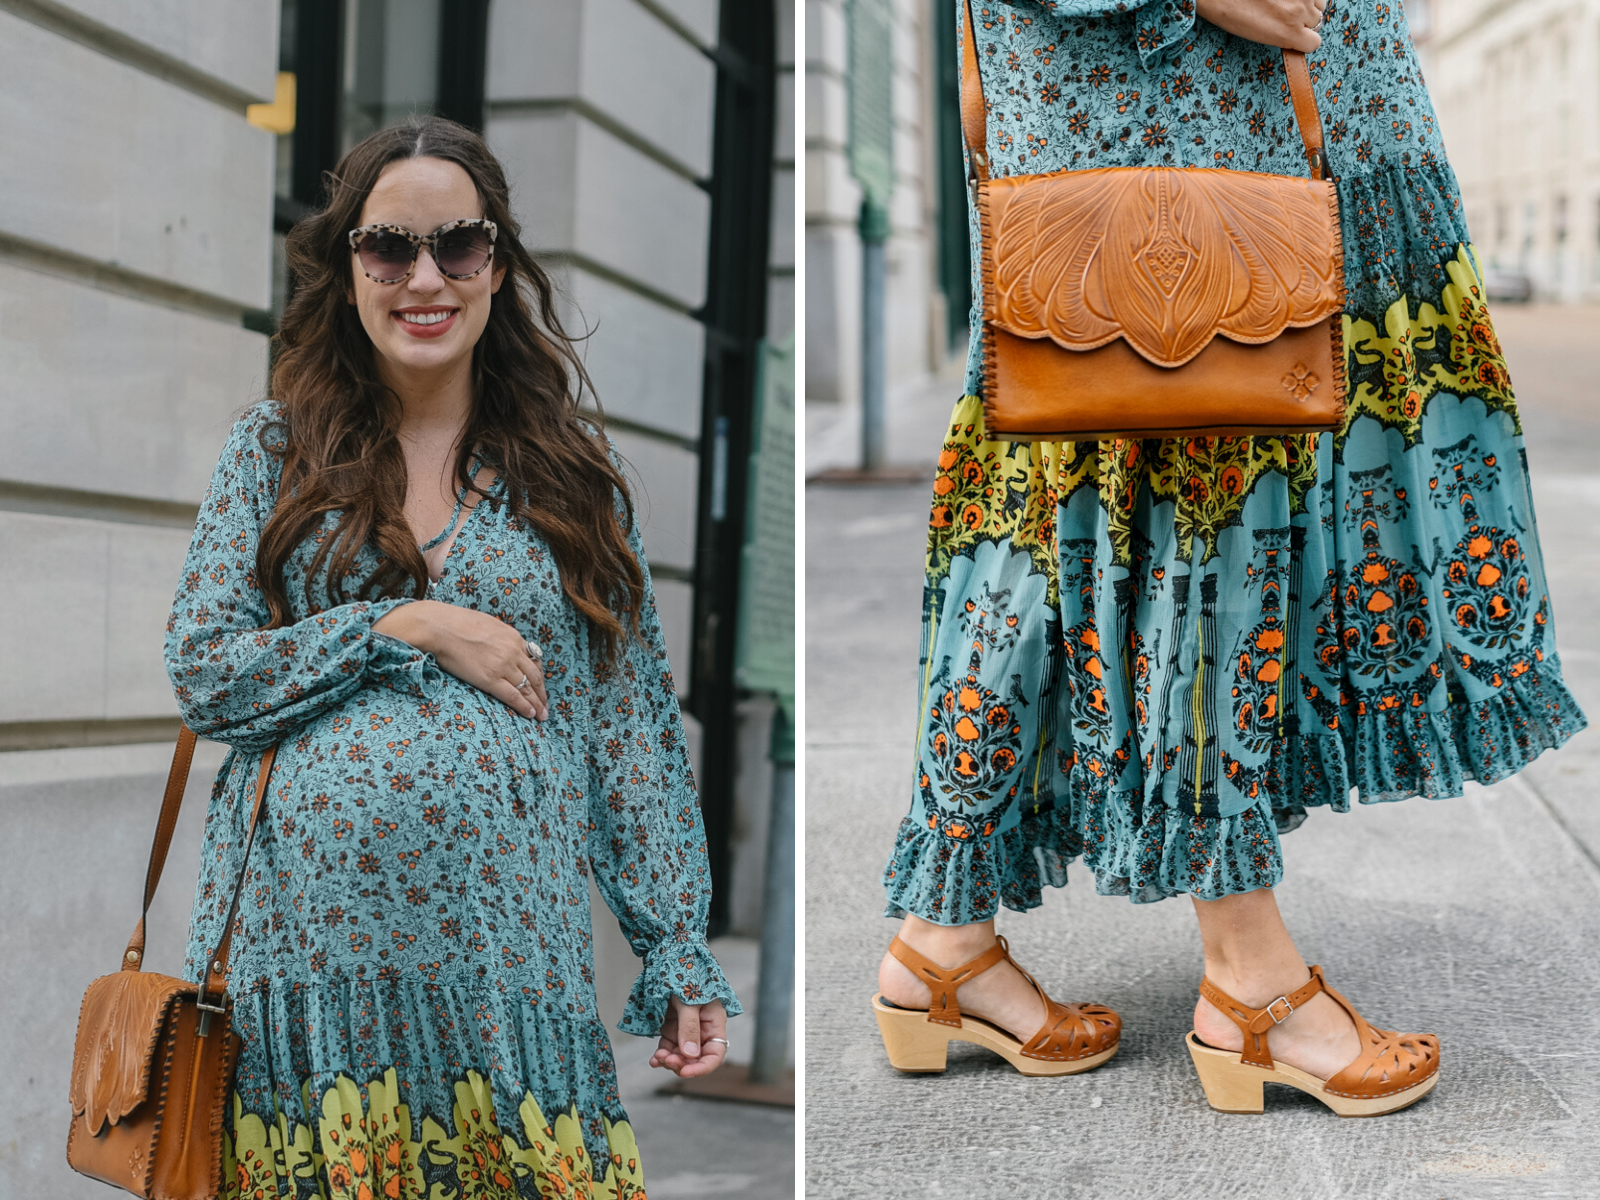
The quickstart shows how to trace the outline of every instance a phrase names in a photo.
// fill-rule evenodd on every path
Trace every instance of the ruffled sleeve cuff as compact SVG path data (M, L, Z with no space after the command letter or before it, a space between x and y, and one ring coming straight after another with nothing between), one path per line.
M657 1037L668 1010L669 996L676 995L686 1003L698 1005L720 1000L731 1018L743 1010L704 939L696 938L685 942L665 942L647 953L639 976L629 997L619 1029L624 1032L645 1037Z
M1143 67L1150 70L1176 61L1181 55L1196 18L1195 0L1153 0L1133 12L1138 50Z
M444 674L433 656L400 639L372 630L370 652L366 669L367 682L422 700L433 698L444 684ZM380 613L370 618L375 622L384 614Z

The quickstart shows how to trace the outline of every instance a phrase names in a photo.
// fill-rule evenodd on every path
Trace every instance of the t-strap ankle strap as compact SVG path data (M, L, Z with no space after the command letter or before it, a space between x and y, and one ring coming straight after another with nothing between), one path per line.
M1201 996L1234 1021L1244 1035L1242 1062L1270 1069L1274 1066L1268 1047L1268 1035L1271 1029L1325 988L1325 982L1319 965L1310 967L1311 979L1299 988L1275 999L1265 1007L1258 1009L1242 1004L1217 987L1207 978L1203 978L1199 990Z
M889 951L928 986L931 994L928 1021L959 1027L961 1020L956 997L959 986L1009 957L1003 939L976 957L955 968L944 968L926 958L896 936L891 942Z

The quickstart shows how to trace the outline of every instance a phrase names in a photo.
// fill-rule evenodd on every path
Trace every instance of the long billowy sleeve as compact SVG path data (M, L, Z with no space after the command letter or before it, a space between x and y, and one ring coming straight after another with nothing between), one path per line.
M614 665L607 667L595 649L589 749L589 855L597 886L643 965L618 1028L635 1035L656 1036L667 1012L670 994L694 1005L720 999L731 1016L743 1011L705 941L711 882L704 832L678 704L637 529L629 540L645 574L646 597L637 638L630 637Z
M269 610L256 584L256 554L262 530L275 505L280 459L262 444L263 429L270 434L276 407L268 403L254 407L234 426L203 500L167 628L164 657L183 721L198 734L248 752L263 751L373 682L424 696L436 689L442 678L431 657L401 641L373 631L373 624L406 599L338 604L285 627L268 630Z

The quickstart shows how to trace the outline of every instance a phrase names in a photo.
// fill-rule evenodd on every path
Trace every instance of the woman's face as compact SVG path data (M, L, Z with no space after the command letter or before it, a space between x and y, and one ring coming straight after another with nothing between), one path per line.
M487 323L492 295L500 287L505 271L493 263L471 279L453 279L441 274L428 246L420 247L410 276L396 283L378 283L364 274L359 257L352 253L353 300L383 367L400 374L448 375L468 362ZM425 235L454 220L484 217L478 193L466 171L454 163L429 156L394 161L383 169L360 214L358 225L391 224Z

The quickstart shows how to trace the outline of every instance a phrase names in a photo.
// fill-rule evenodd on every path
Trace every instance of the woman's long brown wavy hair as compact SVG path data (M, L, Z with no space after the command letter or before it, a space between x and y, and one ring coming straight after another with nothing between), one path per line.
M613 464L598 421L579 412L579 400L593 386L557 314L552 282L521 243L504 172L479 135L453 121L427 116L376 132L350 150L326 180L330 197L325 209L299 222L287 237L287 264L295 285L276 338L270 393L284 408L284 429L273 433L274 450L284 457L278 504L260 539L256 573L275 629L292 622L284 568L293 551L335 511L339 523L318 547L306 576L306 601L313 607L312 582L324 569L329 602L426 594L427 568L404 514L408 475L398 435L402 404L377 375L374 348L352 303L352 255L346 239L384 167L396 160L428 156L457 164L472 178L486 216L498 226L493 268L506 271L473 356L477 394L454 462L457 485L487 496L468 475L474 451L503 478L512 512L542 534L554 554L563 590L589 623L607 661L613 661L629 631L636 632L644 592L642 570L628 543L634 511L623 477ZM346 583L363 544L377 548L381 564L350 593Z

